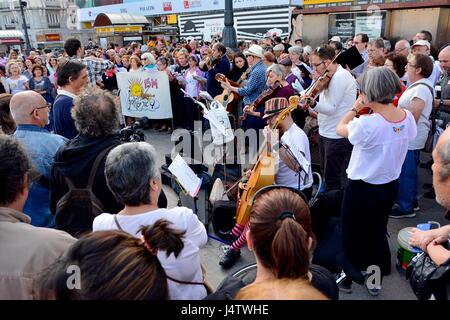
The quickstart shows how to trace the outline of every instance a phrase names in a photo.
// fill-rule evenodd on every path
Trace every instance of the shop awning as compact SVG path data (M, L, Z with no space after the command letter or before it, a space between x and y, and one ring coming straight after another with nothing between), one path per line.
M21 31L13 30L0 30L0 44L20 44L23 40L24 37L22 32Z
M0 39L22 38L24 37L22 32L21 31L13 30L0 30Z
M100 13L96 18L94 23L94 27L112 26L119 25L145 25L149 23L147 19L144 15L127 14L109 13Z

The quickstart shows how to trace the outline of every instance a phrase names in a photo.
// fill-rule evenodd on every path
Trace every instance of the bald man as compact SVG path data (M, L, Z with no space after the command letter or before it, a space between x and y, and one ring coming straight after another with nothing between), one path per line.
M395 44L394 52L399 55L401 55L405 57L407 57L410 52L410 45L408 41L404 39L400 39L402 40L398 40Z
M450 122L450 45L440 51L438 58L440 66L442 72L439 80L439 84L441 88L441 94L440 99L436 99L435 103L440 106L441 111L445 111L441 115L444 121L444 125Z
M50 133L43 127L49 123L49 106L43 97L35 91L26 91L15 94L12 98L10 102L11 113L17 125L15 136L23 145L35 168L37 169L35 182L31 186L28 199L27 200L23 212L31 217L31 224L35 226L46 227L55 227L54 219L49 208L49 181L51 174L51 168L56 151L68 140L62 136Z

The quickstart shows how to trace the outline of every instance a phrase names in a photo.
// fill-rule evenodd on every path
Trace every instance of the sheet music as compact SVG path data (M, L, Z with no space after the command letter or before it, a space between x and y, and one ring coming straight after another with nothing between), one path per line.
M202 179L198 177L188 165L184 159L178 154L173 160L171 164L168 169L177 179L181 186L193 197L197 195L200 189L202 183Z

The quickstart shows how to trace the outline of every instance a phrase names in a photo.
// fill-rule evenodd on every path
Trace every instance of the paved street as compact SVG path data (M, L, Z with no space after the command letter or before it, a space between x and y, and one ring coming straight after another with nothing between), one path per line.
M427 190L421 190L419 198L419 204L421 209L415 218L402 219L396 220L391 219L388 225L388 229L390 237L390 245L392 257L392 274L383 280L383 286L379 297L373 297L368 294L365 287L354 284L352 294L341 293L339 298L343 300L360 299L393 300L398 299L416 299L410 288L409 284L401 274L395 269L395 261L398 246L397 241L398 231L405 227L414 226L418 224L432 220L445 224L444 211L435 201L423 198L423 193ZM235 266L229 270L223 270L218 264L219 258L223 251L222 248L223 244L216 240L210 238L206 246L202 249L201 254L202 261L206 267L208 274L208 278L213 286L217 286L225 276L247 264L254 262L253 254L245 248L241 256ZM146 141L154 145L158 153L158 160L161 166L164 162L164 155L170 153L173 146L169 134L157 132L153 130L146 130ZM164 185L164 190L168 196L169 202L169 207L176 206L178 201L176 194L168 187ZM420 187L425 183L431 183L431 171L420 168ZM424 162L429 159L429 155L422 154ZM211 225L209 231L212 236L213 234Z

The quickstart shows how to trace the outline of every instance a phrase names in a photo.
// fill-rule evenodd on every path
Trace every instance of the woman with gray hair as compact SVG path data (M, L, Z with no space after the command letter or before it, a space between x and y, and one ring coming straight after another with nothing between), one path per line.
M161 218L171 222L171 228L184 232L183 248L179 254L168 254L163 250L156 253L169 279L168 283L170 299L189 299L196 300L204 298L207 293L204 283L199 254L200 248L206 244L207 236L205 228L196 215L190 209L183 207L177 207L170 209L159 208L157 204L161 189L161 180L156 161L157 157L155 149L149 144L144 142L137 142L120 145L114 148L107 157L105 165L105 174L108 186L117 200L125 206L118 214L103 213L95 218L93 224L93 231L117 229L126 232L139 238L141 226L152 225Z
M342 207L342 232L343 258L349 262L358 270L366 270L368 266L375 265L380 267L382 276L390 273L391 266L390 251L387 236L387 224L390 212L398 191L398 179L400 175L402 164L406 156L409 142L416 138L417 128L413 115L410 111L395 107L392 103L395 94L401 91L401 84L398 76L386 67L381 67L369 70L361 77L361 92L353 107L341 120L335 129L337 134L348 139L353 146L350 162L347 169L348 181L345 191ZM341 284L341 291L351 292L351 279ZM377 295L381 287L370 286L366 283L370 294ZM358 117L361 110L367 106L374 112L370 114Z

